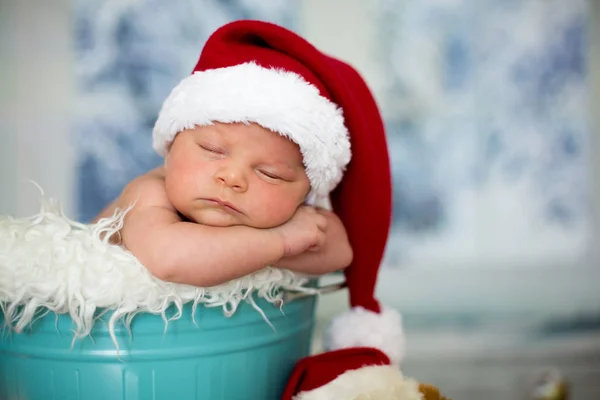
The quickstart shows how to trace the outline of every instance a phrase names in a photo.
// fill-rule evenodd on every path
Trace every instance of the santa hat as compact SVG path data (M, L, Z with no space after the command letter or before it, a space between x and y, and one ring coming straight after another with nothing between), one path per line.
M381 307L374 295L377 275L388 236L391 220L391 189L390 168L384 128L375 100L363 79L351 66L321 52L295 33L276 25L258 21L237 21L219 28L208 40L191 75L183 80L171 93L164 103L153 132L154 147L161 154L165 154L171 141L181 130L214 122L253 122L287 137L299 146L311 187L308 202L314 205L330 199L332 208L343 222L354 252L353 262L344 272L352 309L332 322L325 341L328 350L366 346L379 348L396 364L403 356L403 338L399 313ZM350 162L350 142L352 146L352 158Z
M284 392L281 400L354 400L358 398L384 400L422 400L419 383L413 379L404 377L399 368L391 363L388 357L379 350L372 348L352 348L329 352L305 358L298 362L292 373Z

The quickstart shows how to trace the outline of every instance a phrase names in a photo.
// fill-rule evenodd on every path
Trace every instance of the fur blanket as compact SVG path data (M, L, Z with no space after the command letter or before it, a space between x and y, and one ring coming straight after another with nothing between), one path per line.
M183 304L192 303L194 312L198 305L209 307L221 307L225 316L231 316L243 300L249 302L265 317L254 301L254 296L280 306L283 302L283 290L310 292L314 289L304 287L309 280L289 271L268 267L255 273L219 286L204 288L165 282L156 278L128 251L120 246L108 243L108 238L122 227L125 211L117 212L113 217L104 219L94 224L84 224L68 219L57 202L43 197L40 213L27 218L15 218L0 215L0 304L6 324L19 333L42 313L51 312L59 314L69 313L75 325L75 339L89 335L100 309L114 311L109 321L110 334L115 342L114 328L117 321L123 320L128 328L133 317L140 312L159 314L168 323L165 312L172 305L180 311L170 319L180 318Z

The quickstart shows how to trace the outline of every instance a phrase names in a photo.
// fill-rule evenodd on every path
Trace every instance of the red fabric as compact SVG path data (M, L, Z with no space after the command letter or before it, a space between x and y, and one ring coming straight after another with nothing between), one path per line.
M385 248L391 223L392 191L390 166L384 126L375 101L366 84L353 68L337 60L333 60L342 82L347 82L348 88L342 99L333 99L343 108L347 126L351 133L352 157L341 183L331 195L334 210L344 223L354 252L354 259L352 265L344 271L349 290L351 307L360 306L375 312L380 312L380 307L374 296L378 272Z
M352 159L341 183L331 195L333 208L344 224L354 251L354 259L352 265L344 271L349 289L351 306L360 306L378 313L380 308L374 294L378 271L385 247L391 222L391 187L390 168L384 126L374 98L361 76L349 65L321 52L308 42L291 31L269 23L257 21L236 21L220 28L210 37L204 47L194 71L231 66L252 61L264 67L273 67L295 72L317 87L322 95L335 103L343 109L346 125L351 135Z
M253 21L243 20L229 23L216 30L206 42L194 71L201 71L209 69L232 66L251 61L255 62L264 67L272 67L296 73L318 88L321 95L331 100L328 90L312 69L310 65L323 65L326 60L326 56L318 51L313 45L291 31L276 25L260 21Z
M322 386L330 382L340 375L347 371L361 368L366 366L379 365L390 365L390 360L386 355L376 348L351 348L328 352L303 359L298 362L293 371L284 392L282 396L282 400L291 400L294 396L303 391L311 390Z

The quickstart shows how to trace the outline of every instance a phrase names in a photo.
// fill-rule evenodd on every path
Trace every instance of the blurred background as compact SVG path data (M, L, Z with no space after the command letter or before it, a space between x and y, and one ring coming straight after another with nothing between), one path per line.
M378 285L378 297L403 313L408 339L408 356L403 368L406 374L436 385L454 399L530 399L540 372L557 367L571 386L572 399L600 399L600 277L598 232L600 203L600 3L592 0L207 0L0 0L0 214L31 215L39 209L39 191L29 180L37 182L48 195L60 200L69 216L87 222L130 180L161 162L151 149L151 130L162 102L177 82L189 74L207 37L219 26L234 19L249 18L277 22L301 34L318 47L353 64L366 78L380 105L387 127L394 179L394 223ZM317 339L329 317L348 306L345 292L322 298L318 309Z

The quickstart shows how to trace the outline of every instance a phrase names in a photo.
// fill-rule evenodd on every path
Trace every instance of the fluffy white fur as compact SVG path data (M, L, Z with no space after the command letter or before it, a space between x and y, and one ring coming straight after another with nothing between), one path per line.
M269 267L256 273L219 286L205 288L169 283L157 279L128 251L120 246L109 244L106 239L122 226L124 212L120 212L95 224L84 224L73 221L65 217L58 203L43 198L40 213L28 218L12 218L8 216L0 216L0 306L5 315L5 323L19 333L42 313L51 311L60 314L68 312L76 325L74 340L89 334L97 317L96 312L99 308L115 310L109 321L110 334L115 342L114 329L116 322L122 319L128 328L132 319L137 313L146 312L162 315L168 324L165 312L168 307L174 306L180 311L169 320L180 318L183 304L192 302L194 311L199 304L208 307L222 307L225 316L231 316L242 301L248 301L265 317L253 299L254 295L281 306L283 299L282 289L312 292L313 289L303 287L308 280L289 271Z
M339 315L333 319L325 333L324 342L325 348L329 350L357 347L374 347L386 354L394 364L400 364L404 356L405 340L403 332L401 315L392 308L383 308L380 314L375 313L360 307L355 307L350 310Z
M393 366L386 365L382 366L369 366L354 370L347 371L332 381L318 388L312 390L299 393L293 400L405 400L422 400L418 382L413 379L405 378L397 367Z
M246 63L234 66L197 72L182 80L172 91L163 105L153 131L153 147L159 154L165 155L169 144L180 131L198 126L210 125L215 121L226 123L240 122L245 123L253 122L287 137L298 145L302 153L306 170L312 189L307 200L310 204L314 204L327 195L340 181L351 156L349 134L345 126L342 111L339 107L321 95L316 87L310 84L297 74L281 70L264 68L254 63Z

